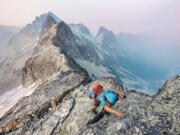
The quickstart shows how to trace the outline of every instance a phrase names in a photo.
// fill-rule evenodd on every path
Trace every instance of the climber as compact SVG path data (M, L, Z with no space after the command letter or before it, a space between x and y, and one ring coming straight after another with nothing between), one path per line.
M123 102L127 102L125 95L123 98L123 96L120 92L111 90L105 90L104 91L103 86L99 85L95 85L92 89L93 90L89 92L89 98L93 98L95 103L94 102L94 106L92 110L95 113L97 113L96 110L100 103L103 105L104 109L104 111L105 111L116 114L118 116L122 118L124 117L123 113L115 110L111 109L111 106L115 104L117 102L118 98L119 97Z

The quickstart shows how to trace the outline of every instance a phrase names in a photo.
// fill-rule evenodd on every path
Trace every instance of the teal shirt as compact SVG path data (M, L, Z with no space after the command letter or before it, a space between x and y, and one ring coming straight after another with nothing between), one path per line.
M107 105L106 100L107 99L110 104L115 104L117 100L117 97L114 91L112 90L107 90L107 92L102 91L104 92L100 92L103 94L98 95L96 99L97 99L98 103L99 102L104 106L106 106ZM94 94L93 90L92 92L91 90L89 93L89 98L92 98Z

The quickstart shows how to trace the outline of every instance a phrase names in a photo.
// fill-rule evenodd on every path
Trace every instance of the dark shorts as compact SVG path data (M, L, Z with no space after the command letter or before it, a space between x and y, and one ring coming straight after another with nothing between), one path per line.
M95 106L99 106L100 104L100 102L95 102L94 104Z

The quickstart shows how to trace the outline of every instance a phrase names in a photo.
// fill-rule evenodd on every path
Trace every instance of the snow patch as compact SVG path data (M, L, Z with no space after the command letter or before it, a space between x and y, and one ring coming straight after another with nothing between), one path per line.
M27 88L23 88L23 86L21 85L1 95L0 96L0 117L2 117L5 112L6 112L15 105L18 101L24 97L29 96L33 93L36 88L37 88L38 84L32 83L34 84L32 84L28 87Z

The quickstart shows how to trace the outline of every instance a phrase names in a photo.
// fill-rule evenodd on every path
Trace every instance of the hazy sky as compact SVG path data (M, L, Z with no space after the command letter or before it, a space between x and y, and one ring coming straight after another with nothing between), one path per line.
M152 34L165 37L179 37L180 33L180 0L0 0L0 24L7 25L11 25L22 26L33 21L34 17L46 12L51 11L57 15L61 19L68 23L82 23L88 26L94 34L100 26L104 26L111 30L115 32L122 32L141 33Z

